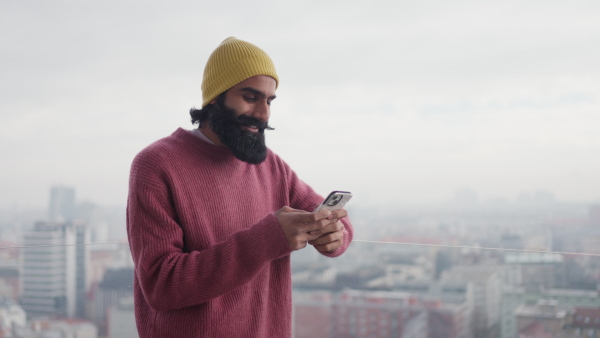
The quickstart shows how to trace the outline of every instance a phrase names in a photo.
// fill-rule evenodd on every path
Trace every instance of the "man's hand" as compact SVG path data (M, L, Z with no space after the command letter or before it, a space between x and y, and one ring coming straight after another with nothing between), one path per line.
M317 239L309 241L309 244L313 245L315 249L322 253L331 253L343 245L343 236L344 224L339 219L347 216L347 211L344 209L339 209L332 212L332 222L328 225L319 230L313 231L309 234L318 236Z
M316 213L312 213L295 209L286 206L274 213L288 241L289 246L293 250L298 250L306 247L307 243L318 238L325 233L320 231L326 229L334 224L332 211L324 210Z

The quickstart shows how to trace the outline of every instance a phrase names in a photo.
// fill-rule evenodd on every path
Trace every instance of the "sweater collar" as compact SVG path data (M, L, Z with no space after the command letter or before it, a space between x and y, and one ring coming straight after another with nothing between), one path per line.
M210 140L207 136L202 133L199 128L195 128L190 130L189 131L189 132L203 140L211 144L215 144L214 142Z

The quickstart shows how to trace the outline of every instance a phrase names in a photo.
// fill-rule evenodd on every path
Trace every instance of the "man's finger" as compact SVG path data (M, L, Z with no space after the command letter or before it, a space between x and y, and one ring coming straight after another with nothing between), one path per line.
M340 219L344 217L348 216L348 214L346 210L344 209L339 209L332 211L332 214L333 218Z
M326 219L318 221L315 224L314 230L308 232L312 236L317 236L328 233L329 232L335 231L335 225L337 221L336 219L331 220Z
M344 225L341 221L333 220L332 222L326 225L319 229L311 231L308 233L312 236L322 235L334 232L340 231L344 229Z
M288 206L284 206L282 209L282 211L290 213L309 213L303 210L295 209Z
M302 214L301 222L305 223L312 223L320 221L331 217L331 211L327 210L323 211L321 211L317 213L308 213Z
M337 230L339 231L330 232L319 237L313 240L309 240L309 244L314 245L322 245L339 240L343 238L343 231L341 230Z
M320 245L314 245L315 249L316 249L320 252L325 252L330 253L342 246L342 241L340 240L336 241L334 241L326 244Z
M312 214L316 215L315 216L317 221L319 220L326 219L332 219L333 217L332 211L326 209Z

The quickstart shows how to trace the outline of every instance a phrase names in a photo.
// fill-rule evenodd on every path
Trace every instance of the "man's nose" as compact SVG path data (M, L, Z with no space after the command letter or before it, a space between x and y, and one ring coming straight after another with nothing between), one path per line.
M267 100L262 100L254 106L255 110L254 108L253 116L258 119L262 122L265 122L269 120L270 114L270 105L269 105Z

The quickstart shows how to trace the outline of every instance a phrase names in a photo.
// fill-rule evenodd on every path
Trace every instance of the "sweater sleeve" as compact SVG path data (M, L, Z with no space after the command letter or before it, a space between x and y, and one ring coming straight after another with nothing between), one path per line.
M209 300L222 295L246 283L256 275L271 261L289 254L291 251L274 215L270 214L250 227L236 233L226 240L203 250L186 252L184 246L183 231L178 223L176 213L172 204L168 188L163 185L153 184L136 173L132 166L127 212L127 227L130 246L135 265L136 278L149 305L156 310L165 311L201 304Z

